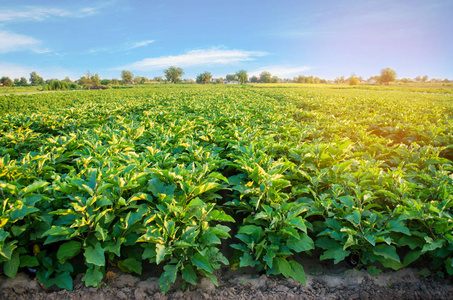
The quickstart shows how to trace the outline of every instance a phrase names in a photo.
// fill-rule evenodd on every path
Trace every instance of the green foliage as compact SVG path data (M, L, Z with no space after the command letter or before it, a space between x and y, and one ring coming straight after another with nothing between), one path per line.
M242 84L243 84L248 81L248 76L247 71L243 70L238 71L236 74L235 74L237 78L238 81Z
M393 70L389 68L384 68L386 69L381 70L381 73L379 79L380 82L388 85L391 82L395 80L396 76L396 72Z
M181 80L181 76L183 75L183 71L182 68L172 66L165 70L164 73L167 80L172 83L179 83Z
M295 85L244 86L218 85L167 85L154 84L99 92L81 91L27 95L0 96L0 200L0 271L13 278L22 267L36 267L38 280L45 285L71 289L73 277L82 272L85 285L100 286L110 261L124 272L141 274L144 261L163 267L159 282L162 290L166 292L179 275L186 283L195 284L201 275L216 282L215 274L222 264L255 269L305 282L305 273L297 258L317 249L321 260L351 261L375 274L386 268L397 269L423 262L433 272L453 273L452 202L453 178L450 95L400 93L386 92L386 87L373 91L302 87ZM225 246L235 250L229 261L220 250Z
M124 84L130 84L132 83L134 78L133 74L129 71L125 70L123 70L121 74L121 77Z
M212 78L212 74L209 72L206 72L199 74L196 79L196 82L199 84L203 84L210 83Z

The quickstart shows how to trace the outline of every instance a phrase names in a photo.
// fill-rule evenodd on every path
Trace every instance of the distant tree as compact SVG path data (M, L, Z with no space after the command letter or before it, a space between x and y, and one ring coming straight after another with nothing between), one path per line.
M109 85L111 82L111 80L109 79L102 79L100 82L101 85Z
M314 77L314 82L315 84L319 84L320 82L320 78L318 77Z
M178 67L171 66L166 70L164 72L166 79L172 83L177 83L181 81L181 78L183 74L183 69Z
M16 86L20 86L20 82L18 78L15 78L13 82L14 85Z
M157 77L157 76L153 78L153 80L159 82L163 82L163 78L160 76Z
M421 80L423 83L427 82L427 81L429 77L426 75L422 77Z
M130 71L123 70L121 74L121 77L124 84L131 84L133 81L134 76L133 75Z
M13 85L13 81L8 77L3 76L5 77L0 78L0 83L4 84L2 85L5 86L9 86Z
M92 75L90 79L93 83L95 85L100 85L101 79L99 75L97 74L93 75Z
M233 82L238 80L236 75L234 74L227 74L226 76L226 80L229 82Z
M450 80L446 78L442 81L445 83L449 83L450 81Z
M73 83L73 82L69 77L65 77L62 81L68 83Z
M114 78L114 80L113 78L110 82L111 85L119 85L120 84L119 80Z
M278 83L279 81L279 80L278 76L273 76L272 79L272 83Z
M243 84L248 81L248 76L247 71L243 70L241 70L237 72L236 75L238 79L238 81L242 84Z
M20 86L24 86L28 85L27 79L25 77L21 77L19 82Z
M29 80L32 85L40 85L44 84L44 79L38 75L37 74L36 72L32 72L31 74L30 72L30 80Z
M389 68L388 68L381 70L380 81L380 83L382 83L388 85L389 83L390 82L395 81L396 76L396 72L393 70Z
M260 80L257 79L259 78L257 77L254 75L253 75L250 80L251 83L256 83Z
M215 80L215 84L222 84L223 83L223 79L222 78L218 78L216 79Z
M411 81L407 78L403 78L399 80L401 81L401 82L405 84L409 83Z
M353 75L353 77L352 75L349 79L349 85L357 85L359 84L359 80L358 77L357 77Z
M203 84L209 83L210 82L212 78L212 74L209 72L205 72L203 73L198 75L196 79L196 83Z
M91 79L92 75L88 72L78 80L77 81L78 84L81 85L92 85L94 84L92 80Z
M270 73L266 71L264 71L260 73L260 82L264 83L268 83L272 82L272 78Z

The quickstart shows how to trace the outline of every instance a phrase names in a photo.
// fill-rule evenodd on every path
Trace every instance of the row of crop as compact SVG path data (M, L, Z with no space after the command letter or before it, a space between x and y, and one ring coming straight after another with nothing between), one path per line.
M397 144L387 148L388 139L361 133L363 127L354 127L361 139L353 142L341 134L348 122L323 124L329 115L298 108L293 102L282 102L246 89L229 90L178 90L166 95L167 89L156 94L143 91L122 101L107 93L112 103L101 100L54 112L2 116L0 179L2 203L0 234L1 257L5 274L13 277L19 267L38 268L37 278L45 284L71 288L73 275L85 272L84 281L89 285L99 285L108 266L115 265L127 272L140 272L144 260L163 267L160 283L164 291L179 273L188 283L195 283L197 274L216 280L212 273L227 261L219 250L221 240L226 238L236 252L231 258L231 263L240 267L253 266L270 274L281 274L304 282L303 268L294 260L294 254L310 251L316 247L324 251L320 259L353 260L361 267L366 265L371 272L377 272L380 265L396 269L418 260L431 260L433 268L452 273L451 216L452 187L451 162L438 158L439 147ZM306 117L298 120L288 117L297 114Z

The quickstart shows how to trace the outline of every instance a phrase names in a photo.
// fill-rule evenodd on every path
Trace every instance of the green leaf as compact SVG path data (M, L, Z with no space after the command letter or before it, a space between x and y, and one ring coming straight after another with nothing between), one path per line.
M86 259L87 262L93 264L97 266L104 266L105 264L105 259L104 250L99 242L97 242L94 247L88 246L85 250L84 255Z
M253 267L260 264L259 263L259 262L253 259L253 257L247 253L244 253L242 257L240 257L240 262L239 266L242 267L246 267L248 266Z
M183 267L181 272L182 274L182 278L187 282L188 282L193 285L196 285L197 277L197 276L194 269L192 265L188 264Z
M34 256L27 255L23 255L21 256L20 257L20 266L21 268L26 267L34 267L39 266L39 262L37 258Z
M327 250L321 255L320 260L330 259L334 259L334 264L336 264L343 260L348 256L350 255L350 251L349 250L345 250L340 247L341 248L332 248Z
M348 235L348 238L346 242L343 247L344 251L345 250L348 248L357 244L355 240L352 235Z
M24 195L30 193L31 193L37 190L38 189L48 185L49 183L50 182L42 181L38 181L29 185L23 189L23 191Z
M396 262L401 263L398 254L397 254L395 246L391 245L384 244L380 244L376 246L375 245L373 252L376 255L384 257L384 258L392 260Z
M57 253L57 258L61 264L66 263L66 260L70 259L77 255L80 251L82 244L79 242L75 241L72 241L65 243L60 246Z
M85 275L82 279L82 281L84 281L87 286L91 286L98 287L103 278L104 275L103 274L101 271L101 267L97 266L90 266L87 270Z
M306 234L305 233L301 233L299 238L295 238L291 236L287 238L287 246L292 250L293 250L298 253L304 251L306 251L314 249L314 243L312 239Z
M367 272L368 271L370 275L376 275L381 273L382 271L382 270L374 266L368 266L367 268Z
M292 277L293 277L293 272L292 268L290 264L285 258L279 257L275 259L274 260L275 268L283 275L287 278Z
M118 266L123 272L130 273L134 272L140 275L141 275L142 271L142 264L134 258L126 258L128 259L118 261Z
M244 225L239 228L238 233L243 233L249 235L255 235L253 234L259 235L260 232L262 232L262 228L258 226L252 225Z
M197 197L193 199L187 204L187 208L201 206L205 206L206 204L199 198Z
M389 231L398 232L405 234L409 236L411 235L411 234L408 228L406 226L405 227L401 221L394 220L390 220L387 225L387 228Z
M16 275L18 271L20 265L20 261L19 254L16 250L12 256L10 260L6 261L3 266L4 274L11 278L14 278Z
M164 259L166 254L169 253L167 247L164 245L160 244L156 244L156 264L160 264Z
M13 252L13 250L17 248L17 247L15 244L18 242L16 241L13 241L9 242L5 245L3 247L1 251L0 250L0 255L7 259L8 260L10 260L12 256Z
M304 285L306 284L306 276L303 268L300 264L295 261L291 260L289 263L292 269L292 274L293 272L292 278L300 283Z
M435 250L435 249L442 248L443 242L446 240L442 239L439 239L435 241L431 238L429 237L425 237L426 244L424 245L422 249L422 253Z
M203 269L208 272L211 273L213 272L213 269L210 262L207 257L203 256L199 253L195 253L191 258L191 262L198 267L198 268Z
M179 262L178 264L174 265L172 264L168 264L164 266L164 271L160 277L159 280L159 287L160 285L162 291L165 292L169 291L170 284L176 281L177 275L178 270L180 266Z
M405 266L407 266L418 259L421 255L421 250L410 250L405 256L403 260L404 267Z
M61 226L52 226L51 229L48 230L42 234L42 237L49 236L68 236L74 233L75 229L67 227Z
M73 280L69 272L59 272L55 278L52 278L47 281L47 285L50 286L55 285L59 287L60 288L67 289L65 290L72 291L73 289Z

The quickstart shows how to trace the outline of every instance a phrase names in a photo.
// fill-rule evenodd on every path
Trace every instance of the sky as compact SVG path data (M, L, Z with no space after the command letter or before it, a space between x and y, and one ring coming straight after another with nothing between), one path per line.
M295 1L291 0L201 1L108 0L102 1L0 0L0 75L12 78L28 77L33 70L46 79L70 77L74 81L87 73L98 74L103 78L120 78L122 69L130 71L136 76L154 77L163 76L164 70L171 66L181 67L184 71L183 78L194 78L207 70L216 78L245 69L251 77L265 71L281 78L292 78L299 75L311 75L327 79L354 74L366 78L380 74L381 70L388 67L395 70L398 78L427 75L431 78L453 79L453 1L385 0L343 0Z

